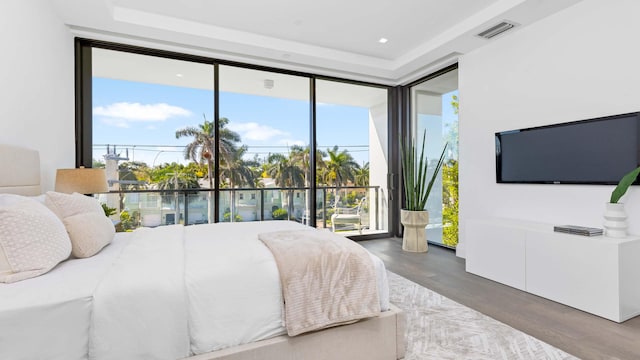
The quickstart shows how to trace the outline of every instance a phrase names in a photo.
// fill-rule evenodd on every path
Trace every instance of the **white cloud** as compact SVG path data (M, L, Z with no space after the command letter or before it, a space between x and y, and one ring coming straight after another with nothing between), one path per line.
M100 106L94 107L93 112L94 116L102 117L102 121L107 124L114 126L128 128L130 122L152 122L165 121L171 117L186 116L192 115L190 111L178 106L174 106L164 103L146 104L123 102L119 102L104 106Z
M262 125L254 122L242 123L237 123L231 122L226 126L233 131L238 132L243 140L264 141L270 140L275 137L287 137L291 135L289 133L266 125Z
M129 128L130 126L127 120L123 119L113 118L103 118L102 117L101 122L108 125L121 128Z

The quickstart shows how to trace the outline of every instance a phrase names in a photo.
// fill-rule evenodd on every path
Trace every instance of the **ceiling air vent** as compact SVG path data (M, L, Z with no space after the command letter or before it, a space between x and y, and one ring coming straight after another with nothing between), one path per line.
M511 29L518 25L517 24L512 22L504 21L487 29L477 34L477 36L487 39L490 39Z

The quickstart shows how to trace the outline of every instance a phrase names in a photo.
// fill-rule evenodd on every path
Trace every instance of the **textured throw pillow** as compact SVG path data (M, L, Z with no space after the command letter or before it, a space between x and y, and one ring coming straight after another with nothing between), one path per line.
M10 283L38 276L47 272L61 262L67 259L71 251L71 243L63 224L52 212L43 205L35 200L15 195L1 194L0 199L0 282Z
M62 220L71 240L72 248L72 254L78 258L83 258L90 257L96 254L105 246L111 242L115 234L114 226L111 220L105 216L103 209L99 203L95 198L76 193L70 195L51 191L46 193L46 205Z

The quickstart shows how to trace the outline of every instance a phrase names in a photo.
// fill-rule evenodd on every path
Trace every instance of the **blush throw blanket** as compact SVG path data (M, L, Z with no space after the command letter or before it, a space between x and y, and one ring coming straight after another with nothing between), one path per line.
M270 249L275 259L280 276L285 306L285 322L288 335L294 336L302 333L353 322L365 318L379 315L381 310L379 299L374 265L366 250L354 242L341 236L329 232L310 229L269 232L258 234L259 239Z

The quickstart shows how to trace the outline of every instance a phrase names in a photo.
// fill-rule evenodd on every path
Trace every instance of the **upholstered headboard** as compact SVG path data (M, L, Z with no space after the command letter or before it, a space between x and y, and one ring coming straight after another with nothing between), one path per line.
M0 193L10 193L22 195L37 195L41 194L40 176L40 161L38 151L10 145L4 145L0 144Z

